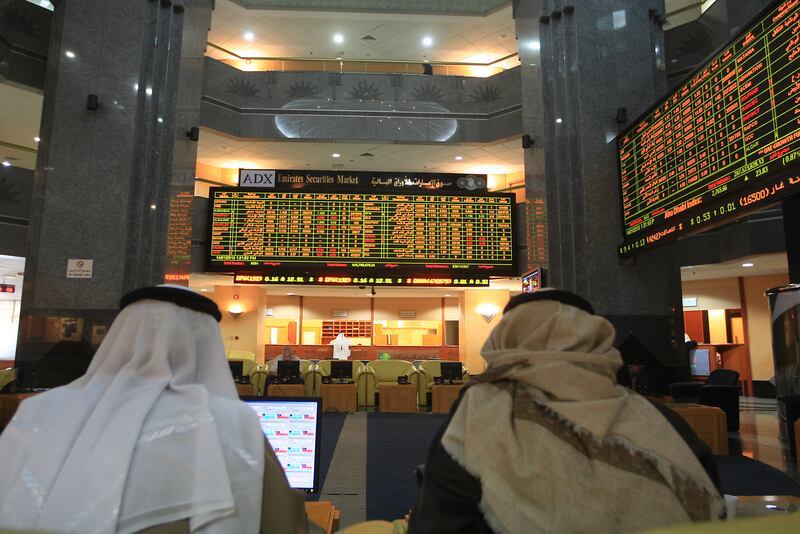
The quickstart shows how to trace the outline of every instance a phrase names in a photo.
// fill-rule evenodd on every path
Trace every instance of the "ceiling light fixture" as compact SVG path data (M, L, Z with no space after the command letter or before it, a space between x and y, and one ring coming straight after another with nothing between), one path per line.
M433 43L433 39L429 36L425 36L422 40L423 47L424 46L428 47L431 46Z
M332 152L331 157L335 158L339 158L341 155L338 153L333 153Z
M555 122L559 124L561 124L563 122L562 118L556 118Z
M745 268L749 268L754 267L754 263L750 262L746 262L741 264L741 266Z
M459 155L458 155L453 158L457 161L459 161L463 160L463 156Z
M71 59L76 57L74 56L76 56L74 52L68 50L68 51L65 52L66 57Z
M39 141L40 143L40 138L39 136L35 136L34 139L34 141L38 143Z
M3 166L6 167L10 167L11 165L10 161L6 160L3 160L2 163Z
M287 292L287 296L292 296L295 294L292 292Z
M344 38L342 34L338 33L333 36L334 43L342 43L344 40Z
M244 33L243 36L246 41L253 41L255 37L254 33L250 31L248 31Z
M209 290L206 288L201 288L200 291L202 292L206 292Z

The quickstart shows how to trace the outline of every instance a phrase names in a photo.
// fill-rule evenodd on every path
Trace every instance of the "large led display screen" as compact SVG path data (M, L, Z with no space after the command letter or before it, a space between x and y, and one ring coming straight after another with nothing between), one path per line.
M800 191L800 93L800 0L775 2L761 13L751 25L700 68L672 93L624 131L618 140L623 229L624 240L619 249L619 255L627 256L661 243L729 221Z
M210 190L210 225L208 270L266 275L286 283L307 283L308 275L331 277L360 284L374 283L377 278L392 280L392 285L405 285L410 274L430 280L444 279L481 281L462 285L487 285L489 276L510 276L515 275L514 196L510 194L460 195L427 195L421 194L291 191L215 188Z

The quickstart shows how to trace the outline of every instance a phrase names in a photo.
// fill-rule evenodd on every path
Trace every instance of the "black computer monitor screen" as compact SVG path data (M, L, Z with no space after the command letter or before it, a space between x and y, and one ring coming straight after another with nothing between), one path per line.
M352 379L352 361L332 361L331 364L331 377L335 379L341 380Z
M710 373L710 353L709 349L698 349L691 350L689 354L691 374L694 376L708 376Z
M462 362L441 362L441 369L440 374L442 379L446 381L460 381L462 378Z
M320 408L318 399L269 399L245 398L245 402L253 409L258 416L262 430L277 456L291 488L311 492L318 490L319 478Z
M300 360L278 360L277 365L277 373L279 378L283 380L297 380L300 376Z
M239 360L229 360L228 362L232 376L236 380L240 379L244 373L243 372L243 361Z

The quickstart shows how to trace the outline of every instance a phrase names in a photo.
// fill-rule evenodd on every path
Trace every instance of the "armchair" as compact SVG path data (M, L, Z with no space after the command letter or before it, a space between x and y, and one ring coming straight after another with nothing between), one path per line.
M355 360L351 360L353 369L353 379L357 386L357 402L358 406L365 406L367 397L366 392L366 367L362 362ZM337 360L320 360L312 370L313 390L315 396L321 396L321 383L322 377L330 376L331 372L331 362Z
M670 395L678 402L692 402L697 403L700 397L700 391L703 386L738 386L739 373L733 370L727 369L718 369L711 372L705 383L701 382L678 382L669 384Z
M441 360L425 360L420 362L418 371L420 375L418 380L419 402L419 406L425 406L430 404L430 397L434 383L434 378L441 375ZM466 384L469 380L469 374L467 368L462 365L462 382Z
M380 385L388 383L397 383L398 376L407 376L410 383L419 388L419 379L420 375L410 362L403 360L379 360L370 362L366 367L367 377L365 380L366 384L366 406L375 406L375 396L380 390ZM372 382L372 386L370 389L370 382Z

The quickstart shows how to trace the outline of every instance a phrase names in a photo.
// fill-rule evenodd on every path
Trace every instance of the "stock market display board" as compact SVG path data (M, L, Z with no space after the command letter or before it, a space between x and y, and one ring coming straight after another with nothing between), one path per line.
M753 210L800 192L800 90L800 0L787 0L770 4L751 25L692 75L672 93L624 131L618 139L618 149L622 200L623 242L618 249L621 256L631 255L658 244L738 218Z
M338 280L372 285L378 278L391 284L404 285L412 284L404 274L415 274L419 280L454 280L457 285L487 285L489 276L509 276L515 274L514 234L514 196L509 194L477 195L440 195L256 190L224 188L214 188L210 194L210 242L209 270L254 274L262 282L266 273L284 283L307 283L308 275L315 275L314 280Z

